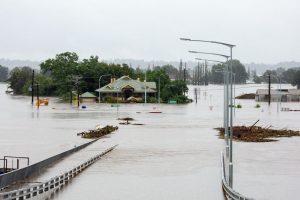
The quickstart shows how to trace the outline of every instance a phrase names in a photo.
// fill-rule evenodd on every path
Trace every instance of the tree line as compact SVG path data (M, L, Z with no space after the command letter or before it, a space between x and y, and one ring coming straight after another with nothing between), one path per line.
M198 85L219 84L223 84L224 82L224 74L228 66L229 64L230 66L230 61L229 61L222 64L220 64L212 65L210 70L209 71L209 66L206 65L208 64L199 64L195 67L193 71L193 75L190 81L193 85ZM249 76L247 72L246 71L245 66L238 60L232 60L232 74L233 72L235 78L235 82L238 84L245 84Z
M254 69L252 72L253 81L256 83L268 82L268 77L270 74L271 83L279 83L279 82L288 84L292 84L293 86L297 86L300 90L300 67L296 68L292 68L286 69L280 67L274 70L266 70L261 76L257 75L256 71Z
M130 67L126 64L121 64L107 63L100 61L98 56L91 56L83 60L79 60L79 56L73 52L65 52L56 55L54 58L47 59L40 64L40 70L35 72L34 85L39 84L39 94L42 96L59 96L66 100L70 97L70 91L76 91L79 87L79 93L89 92L96 93L94 92L99 86L99 80L100 76L109 74L111 78L117 78L126 75L134 79L139 79L144 82L146 72L146 80L149 82L156 82L157 87L160 87L161 95L161 99L164 103L170 100L175 100L179 103L184 103L189 101L185 94L188 90L186 83L184 81L180 80L171 81L167 70L172 70L172 66L158 66L144 71L139 68L135 69ZM28 95L31 93L32 75L33 70L29 67L15 67L10 73L9 83L15 94L24 95ZM101 79L101 86L107 85L110 81L110 77L106 76ZM153 99L152 101L157 101L157 99Z

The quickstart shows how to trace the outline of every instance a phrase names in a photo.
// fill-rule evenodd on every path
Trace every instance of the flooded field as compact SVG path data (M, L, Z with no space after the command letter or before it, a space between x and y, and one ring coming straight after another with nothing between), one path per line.
M5 94L6 84L0 84L0 100L1 104L0 121L0 155L29 156L31 164L87 141L77 136L77 133L93 128L97 125L118 125L119 130L104 139L73 155L66 161L61 170L65 167L71 167L76 160L86 159L111 145L120 144L115 150L93 165L77 177L71 183L55 196L56 199L91 199L96 196L105 199L208 199L223 199L221 185L220 152L224 147L224 141L218 138L217 133L213 128L223 126L223 86L212 85L200 87L200 93L197 104L194 102L187 105L143 104L122 104L118 109L107 104L86 104L86 109L78 109L68 104L62 103L57 103L57 99L51 97L49 106L42 107L38 110L30 105L31 97L10 96ZM233 142L234 166L234 188L239 192L247 196L257 199L291 199L300 196L299 184L300 172L300 137L280 138L278 142L264 143L251 143ZM259 126L273 126L277 128L300 129L300 112L281 112L276 102L269 107L266 103L260 103L261 108L253 108L257 103L253 100L235 100L242 105L242 109L236 109L234 124L239 125L250 125L259 119ZM267 88L263 85L237 85L236 90L236 95L248 92L255 92L257 88ZM133 117L136 123L143 123L143 126L119 125L119 117ZM293 109L300 109L300 103L281 103L281 107L289 107ZM194 91L190 86L189 96L194 99ZM162 111L162 114L148 113L151 111ZM55 174L52 170L47 174Z

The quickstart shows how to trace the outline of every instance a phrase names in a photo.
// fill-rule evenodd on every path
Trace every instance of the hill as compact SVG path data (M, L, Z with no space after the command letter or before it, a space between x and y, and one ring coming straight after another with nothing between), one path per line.
M11 69L15 67L19 67L28 66L32 68L39 69L39 66L40 62L36 61L25 60L21 60L13 59L15 60L7 59L0 58L0 65L7 67L10 69Z

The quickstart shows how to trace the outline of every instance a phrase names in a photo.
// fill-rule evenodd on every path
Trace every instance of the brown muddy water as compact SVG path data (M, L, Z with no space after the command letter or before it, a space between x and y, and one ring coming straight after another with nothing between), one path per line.
M107 104L85 104L88 109L78 109L68 104L58 103L56 98L50 98L50 104L46 107L42 107L38 110L30 105L31 97L5 95L6 84L0 84L0 100L1 104L0 121L0 155L29 156L31 164L87 141L77 136L77 133L90 129L94 129L96 125L118 125L120 130L65 159L55 167L49 168L45 174L39 177L41 181L67 170L76 164L100 152L106 148L115 144L120 144L115 150L94 164L78 176L66 187L54 196L55 199L92 199L96 197L103 199L143 199L147 200L158 199L223 199L221 186L220 151L224 149L224 141L218 138L218 132L212 128L223 126L223 86L213 85L200 87L201 92L197 104L195 102L185 105L145 104L122 104L118 109ZM300 172L300 136L290 138L280 138L278 142L262 143L252 143L234 142L233 154L234 164L234 189L247 196L257 199L294 199L300 196L299 184ZM236 109L234 124L239 125L250 125L260 118L259 126L267 126L272 125L276 128L300 129L300 112L282 112L278 109L279 105L273 102L270 108L266 103L260 103L261 107L257 110L255 100L235 100L242 105L242 109ZM266 88L266 85L237 85L236 90L236 95L244 93L255 92L257 88ZM120 125L117 118L130 117L135 119L134 123L142 123L144 126ZM281 107L289 107L293 109L300 109L300 103L281 103ZM189 94L193 99L195 93L191 86ZM152 111L162 111L162 113L148 113ZM284 88L291 86L285 84Z

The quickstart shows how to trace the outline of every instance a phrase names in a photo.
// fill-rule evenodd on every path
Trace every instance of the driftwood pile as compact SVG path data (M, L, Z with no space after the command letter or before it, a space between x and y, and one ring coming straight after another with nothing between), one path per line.
M116 130L118 130L118 126L113 126L107 125L107 126L93 130L85 131L77 134L77 136L81 136L83 138L93 139L101 137L111 133Z
M268 142L277 141L277 140L273 138L285 137L300 136L300 131L296 131L283 129L279 130L270 129L270 127L266 128L264 128L257 126L249 126L251 127L243 126L234 126L233 129L233 139L238 141L251 142ZM224 138L224 128L217 128L215 129L219 130L219 134L220 138Z
M243 94L239 96L235 97L235 99L255 99L255 93L245 93L247 94Z

